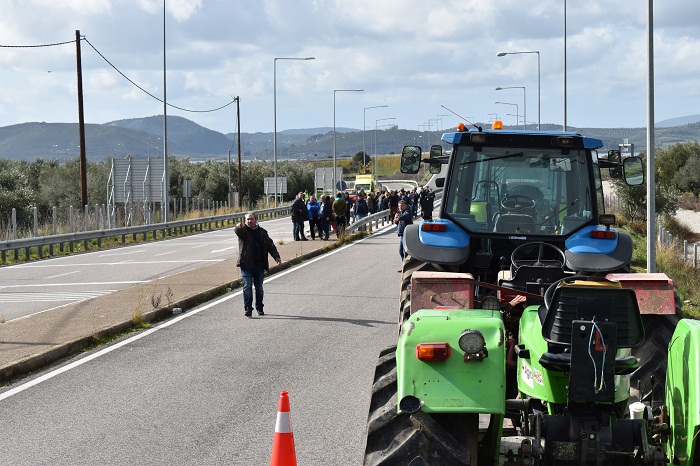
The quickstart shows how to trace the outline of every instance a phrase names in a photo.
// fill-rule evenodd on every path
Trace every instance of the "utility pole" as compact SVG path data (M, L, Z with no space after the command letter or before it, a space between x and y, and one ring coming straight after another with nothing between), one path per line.
M80 180L81 202L81 207L83 208L88 205L87 178L85 136L84 117L83 98L82 75L80 36L80 31L76 29L76 45L77 67L77 85L78 101L79 123L80 167Z
M241 165L241 143L240 120L240 96L235 97L237 109L237 129L238 145L237 143L238 151L238 206L242 208L242 189L241 174L242 170Z

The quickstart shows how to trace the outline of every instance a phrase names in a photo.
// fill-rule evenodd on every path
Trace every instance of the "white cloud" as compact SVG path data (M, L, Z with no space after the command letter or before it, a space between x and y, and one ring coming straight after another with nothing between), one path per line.
M520 0L444 2L417 0L296 0L166 0L166 48L169 102L185 108L200 109L214 108L229 102L231 95L241 95L243 131L271 131L274 57L317 57L313 62L277 62L278 129L332 125L334 88L363 88L366 92L339 97L338 125L361 127L362 108L385 103L391 106L375 113L395 117L399 127L413 128L445 112L441 104L480 121L501 108L494 108L494 100L523 101L519 91L494 91L495 86L526 86L528 119L536 119L537 95L537 55L529 54L496 57L499 51L540 51L543 122L563 122L563 3L559 0L544 0L531 5ZM567 2L567 92L569 125L584 126L642 126L646 121L646 0L592 0L585 3ZM76 28L116 67L155 96L162 94L163 38L163 0L69 0L62 2L31 0L5 4L0 22L3 44L43 44L74 40ZM36 120L75 121L75 46L68 45L42 49L0 49L0 83L5 91L0 99L0 125L15 124L30 116ZM700 1L680 0L655 4L655 31L657 110L665 118L697 113L699 103ZM90 107L85 116L91 123L152 115L162 106L123 79L86 42L82 42L83 70ZM219 130L231 130L231 109L216 114L176 113Z

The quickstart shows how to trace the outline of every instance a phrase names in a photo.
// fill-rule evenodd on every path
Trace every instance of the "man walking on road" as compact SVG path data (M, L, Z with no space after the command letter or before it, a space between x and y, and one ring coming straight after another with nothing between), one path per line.
M245 226L242 222L236 226L235 230L239 243L239 257L236 265L240 267L243 285L243 293L245 316L251 318L253 306L253 286L255 290L255 308L260 316L264 315L263 306L263 284L264 272L269 271L268 254L272 256L278 265L282 263L281 258L272 240L265 229L258 225L256 215L252 212L248 212L245 217Z

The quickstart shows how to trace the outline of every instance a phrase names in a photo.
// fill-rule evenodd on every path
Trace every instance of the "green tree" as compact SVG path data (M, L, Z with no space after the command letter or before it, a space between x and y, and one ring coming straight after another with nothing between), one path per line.
M6 227L10 225L12 208L16 208L17 221L19 226L26 228L31 226L33 217L32 208L36 201L35 197L35 193L32 188L26 164L22 164L4 159L0 161L0 225Z
M646 219L647 203L647 186L646 182L637 186L629 186L621 179L615 179L613 182L617 194L620 199L622 214L631 221L638 221ZM670 186L664 185L657 182L655 185L655 213L660 214L675 215L678 205L678 193L676 189ZM639 155L646 163L646 152Z
M676 189L689 190L697 195L700 185L700 173L696 170L690 173L686 166L689 161L700 158L700 145L697 141L676 144L668 148L660 148L655 151L655 164L656 182L661 185Z

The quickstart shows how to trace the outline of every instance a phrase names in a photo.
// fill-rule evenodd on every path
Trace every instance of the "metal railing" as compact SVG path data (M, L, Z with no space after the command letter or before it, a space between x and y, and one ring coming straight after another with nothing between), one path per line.
M98 249L106 238L121 238L121 242L125 244L127 236L131 236L135 240L141 235L145 241L150 234L156 240L160 231L161 239L174 234L212 229L243 222L246 212L238 212L229 214L201 217L196 219L182 220L165 223L161 223L96 230L0 241L0 260L6 264L8 252L14 252L14 259L18 260L20 250L25 249L25 257L30 257L31 249L36 248L38 257L50 256L54 255L54 248L58 247L62 253L67 246L70 252L74 252L75 244L82 243L85 250L89 250L91 241L96 240ZM276 208L256 211L256 215L261 220L290 215L291 211L290 205Z

